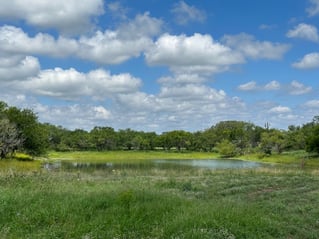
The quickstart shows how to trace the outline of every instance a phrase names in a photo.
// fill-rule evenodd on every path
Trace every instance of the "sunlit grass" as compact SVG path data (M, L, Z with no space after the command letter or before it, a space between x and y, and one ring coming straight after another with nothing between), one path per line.
M153 151L106 151L102 152L90 151L78 151L74 152L50 152L48 155L48 159L55 160L71 160L75 161L96 162L122 162L129 163L140 162L149 160L164 159L212 159L218 157L217 153L198 152L175 152Z
M40 170L42 162L37 160L31 161L22 161L14 159L6 159L4 160L0 160L0 172L29 172L36 171Z
M94 163L105 162L132 163L138 163L152 160L163 159L170 159L174 160L185 159L217 159L222 157L218 153L206 152L186 152L146 151L106 151L102 152L90 151L76 151L74 152L51 152L47 155L49 160L64 160L82 162L90 162ZM236 156L237 159L260 162L267 163L272 163L288 165L298 167L319 168L319 157L310 157L305 151L295 151L293 152L285 152L281 154L274 154L266 156L260 153L248 154L240 156Z
M214 238L220 239L229 238L301 238L305 239L316 238L319 233L318 215L319 193L319 174L298 169L264 168L255 170L188 170L184 171L151 169L147 170L120 170L115 172L105 171L90 173L44 172L37 174L9 176L0 172L0 232L1 238L157 238L174 238L197 239Z

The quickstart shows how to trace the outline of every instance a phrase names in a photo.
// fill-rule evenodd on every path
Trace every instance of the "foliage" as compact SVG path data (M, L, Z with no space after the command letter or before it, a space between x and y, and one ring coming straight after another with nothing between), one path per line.
M226 140L223 140L219 143L216 146L217 150L220 154L222 157L226 157L226 158L235 156L236 154L236 146L232 143L229 141L225 139Z
M273 150L274 151L277 153L282 153L285 143L285 136L283 132L278 130L272 129L273 130L268 130L262 133L261 136L261 142L260 146L262 150L265 154L271 154Z
M5 110L5 114L9 121L15 124L19 133L19 138L24 140L22 146L23 150L32 155L40 155L46 151L47 145L48 136L46 131L42 124L38 122L38 119L36 115L32 110L26 109L19 109L15 107L10 107Z
M5 119L0 119L0 157L1 159L5 158L8 154L13 154L13 152L21 146L23 142L23 139L19 137L19 133L17 129L14 124L10 123L10 121L9 120L4 118Z
M317 125L313 126L313 129L310 135L308 136L307 141L307 148L306 146L307 151L312 152L314 152L319 153L319 124L315 124Z

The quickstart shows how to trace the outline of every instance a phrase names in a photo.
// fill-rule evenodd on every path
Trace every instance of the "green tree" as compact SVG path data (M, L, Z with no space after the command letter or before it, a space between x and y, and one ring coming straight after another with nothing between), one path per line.
M10 123L8 119L0 119L0 157L1 159L5 158L8 154L11 154L21 146L23 141L19 136L18 130L17 129L14 124Z
M192 143L192 134L188 132L181 130L173 130L175 131L166 132L161 135L161 141L164 148L169 149L174 147L175 148L179 151L180 151L183 149L187 149L187 150L191 147Z
M109 150L113 150L117 148L117 135L115 131L112 127L96 127L90 131L91 139L92 143L98 151Z
M217 143L216 148L218 152L222 157L226 157L226 158L235 156L236 154L236 146L228 140L227 139L223 139L221 142Z
M47 150L48 146L48 133L45 126L39 123L36 114L32 110L26 109L19 109L15 107L10 107L5 110L5 114L9 121L15 124L19 133L19 138L24 140L22 146L23 150L32 155L39 155L43 153Z
M266 131L261 134L261 142L260 146L262 150L265 154L270 154L274 151L280 154L283 150L285 145L285 133L282 131L276 129L272 129L267 131Z
M306 143L306 149L308 152L312 152L319 153L319 124L315 124L313 127L312 131L308 137L307 136Z

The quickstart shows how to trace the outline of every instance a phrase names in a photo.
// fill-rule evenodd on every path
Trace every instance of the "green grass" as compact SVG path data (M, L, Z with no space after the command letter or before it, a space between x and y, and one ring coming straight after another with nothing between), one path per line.
M50 152L48 155L48 159L52 161L59 161L64 160L80 162L90 162L94 163L103 162L135 163L145 162L146 161L160 159L173 159L177 160L182 159L212 159L221 158L220 154L208 152L177 152L155 151L107 151L103 152L85 151L76 151L74 152ZM281 154L273 154L268 156L264 156L259 153L243 155L235 157L235 158L243 160L260 162L267 163L272 163L288 165L297 167L301 167L301 163L307 168L319 168L319 157L308 157L309 155L303 151L294 151L292 152L285 152Z
M309 170L303 170L299 167L270 167L257 169L225 170L212 170L177 168L149 168L137 167L112 170L97 170L89 172L77 171L46 171L40 168L42 160L27 161L7 160L0 161L0 238L9 239L22 238L82 238L86 239L105 238L167 238L171 239L184 238L221 238L289 238L298 239L319 238L319 170L315 170L317 158L310 158L307 163L316 162ZM120 162L131 163L157 159L196 159L218 158L217 154L205 153L137 152L122 151L118 152L89 152L49 153L49 160L66 160L88 162ZM305 156L303 151L261 158L256 155L246 156L245 160L255 160L297 165L300 159Z
M52 160L67 160L74 161L97 162L120 162L131 163L159 159L204 159L215 158L219 156L215 153L197 152L176 152L154 151L106 151L102 152L88 151L77 151L73 152L50 152L47 157Z
M0 232L1 238L127 238L269 238L316 238L319 234L319 188L319 172L294 169L272 169L211 171L194 169L185 171L176 169L162 170L157 169L137 170L96 171L92 173L49 172L41 171L36 175L21 172L14 174L0 173Z

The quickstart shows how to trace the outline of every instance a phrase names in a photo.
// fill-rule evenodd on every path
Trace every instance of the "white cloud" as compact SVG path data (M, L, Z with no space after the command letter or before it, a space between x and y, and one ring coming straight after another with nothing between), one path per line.
M308 40L312 41L317 42L319 41L319 37L317 28L315 26L302 23L298 25L293 29L288 31L286 35L287 37L292 38L299 38Z
M8 54L25 54L23 55L33 54L48 55L58 57L62 57L72 55L76 53L79 47L77 42L74 40L62 37L60 37L57 39L47 34L39 33L33 37L29 37L22 29L12 26L2 26L0 29L0 48L2 52L6 52Z
M318 14L319 14L319 0L310 0L311 6L305 10L308 12L308 13L310 17L314 16Z
M204 11L202 10L200 10L194 6L191 6L184 2L184 1L180 1L177 3L175 3L171 11L175 16L175 20L178 24L183 25L185 25L189 23L190 22L204 22L206 18L206 15Z
M34 57L30 56L22 57L23 56L18 56L12 55L14 56L1 56L0 59L0 81L14 81L12 80L18 81L23 80L29 77L37 75L40 70L40 65L38 59Z
M19 20L24 20L31 25L43 28L51 28L56 29L64 33L77 33L85 31L91 28L93 24L92 18L100 15L104 12L103 8L104 8L103 0L80 0L82 1L74 0L60 0L50 1L46 0L42 1L34 0L23 1L19 0L9 0L1 3L0 14L0 18Z
M150 17L148 13L141 15L137 15L133 20L122 25L116 30L97 31L91 36L83 36L77 39L62 37L55 38L48 34L39 33L32 37L25 33L22 29L11 26L6 26L0 27L0 50L8 54L43 55L57 57L72 57L76 56L83 59L105 64L119 64L133 57L137 57L146 49L151 46L153 42L152 38L161 32L162 22L155 18Z
M18 83L26 90L30 92L30 91L36 94L64 99L78 99L82 97L90 97L94 99L101 99L110 98L116 94L123 93L128 93L136 91L140 86L142 82L138 79L133 77L129 74L112 75L108 72L100 69L98 70L94 70L86 74L79 72L72 68L65 70L58 68L54 69L41 71L37 77L33 77L26 81Z
M282 58L282 57L290 48L289 44L274 43L267 41L257 41L253 36L243 33L236 35L225 35L223 39L224 44L229 47L241 53L246 57L254 59L264 59L277 60Z
M289 93L292 95L300 95L308 93L312 91L312 87L308 87L299 82L294 80L295 81L292 81L289 87Z
M174 76L164 77L161 78L157 81L161 84L166 85L176 85L193 84L202 83L206 81L207 80L206 78L201 76L198 74L185 74L181 73Z
M97 106L93 107L93 109L95 113L95 118L98 119L105 119L105 120L110 118L111 114L112 113L105 108L106 107L100 106Z
M180 36L164 34L156 41L153 47L147 50L145 54L148 64L153 65L168 65L174 72L199 73L213 73L227 70L230 65L242 63L245 61L240 54L234 52L229 48L213 40L210 35L194 34L193 36L179 35Z
M147 12L143 15L137 15L133 21L121 26L118 30L114 31L106 30L105 32L97 31L93 37L81 37L79 41L80 51L77 53L79 57L101 63L106 64L119 64L133 57L138 57L141 53L153 45L152 37L160 33L162 24L162 21L155 18L151 18Z
M97 106L89 104L77 104L54 106L49 106L38 103L34 105L34 111L38 112L39 118L42 122L49 122L55 125L62 125L69 129L74 129L78 128L82 129L89 130L96 126L104 126L109 124L113 118L112 112L104 107L99 105Z
M307 101L304 105L309 108L314 108L319 109L319 100L309 100L311 101Z
M300 69L308 69L319 68L319 52L314 52L312 53L306 54L301 60L292 64L293 67Z
M238 86L238 89L242 91L249 91L256 90L257 88L257 83L255 81L251 81L249 82Z
M244 84L238 86L238 89L242 91L247 91L264 90L270 91L273 90L279 90L280 88L280 83L277 81L272 81L263 86L258 86L256 82L255 81L251 81Z
M111 2L106 5L108 10L110 11L113 17L121 19L127 19L127 15L128 9L122 6L123 5L119 2L117 1L115 2Z
M280 88L281 87L279 82L277 81L272 81L270 82L264 86L264 89L267 90L279 90Z
M274 113L278 114L289 113L291 112L291 109L289 107L283 106L278 106L271 108L269 111L269 113Z
M186 84L188 85L181 86L165 87L167 86L162 87L161 91L159 95L162 98L173 98L176 100L181 101L205 101L207 100L213 102L218 102L224 100L226 96L226 94L223 90L218 91L212 88L208 88L207 86L194 84Z

